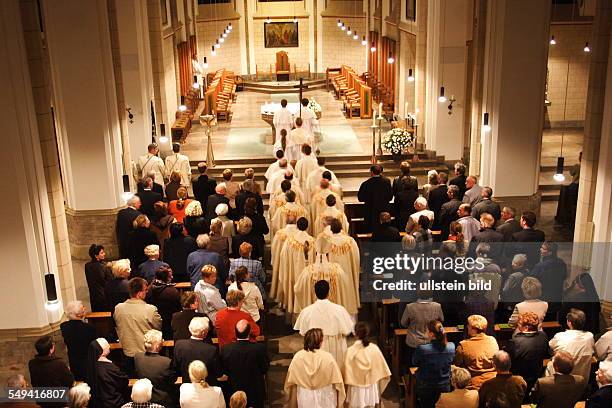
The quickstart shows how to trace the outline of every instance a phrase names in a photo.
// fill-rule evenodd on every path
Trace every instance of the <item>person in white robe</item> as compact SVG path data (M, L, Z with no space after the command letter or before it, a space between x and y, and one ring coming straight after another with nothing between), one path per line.
M172 147L174 153L166 157L165 162L165 175L168 179L175 171L179 173L181 177L180 185L187 188L190 186L191 178L191 168L190 164L189 159L186 155L180 154L180 143L173 143Z
M339 211L344 212L344 204L340 196L331 190L329 181L326 179L320 179L320 185L319 190L311 197L310 206L311 219L316 220L320 213L324 211L327 207L326 201L328 196L335 196L335 206Z
M295 172L294 173L300 184L302 191L305 191L307 187L307 179L309 174L314 170L318 168L318 165L316 157L312 152L312 147L309 145L302 145L302 158L296 163ZM306 196L306 200L308 201L310 197Z
M382 353L376 344L369 342L369 328L366 322L358 322L355 326L354 332L358 340L350 347L349 347L345 356L345 363L342 371L345 384L347 388L347 393L346 402L349 408L362 408L379 406L381 401L381 396L390 381L391 372Z
M291 237L299 231L296 224L297 220L297 216L289 214L286 218L286 226L278 231L271 240L271 257L272 273L270 295L272 299L280 298L282 295L282 289L279 284L279 276L281 261L281 251L287 239Z
M308 222L306 218L302 217L297 220L298 232L294 234L286 239L280 254L280 265L278 279L281 286L281 296L276 299L287 313L294 313L294 287L296 280L303 271L305 267L313 263L314 259L314 238L308 234Z
M295 187L290 180L283 180L281 183L280 188L275 191L269 198L269 206L268 213L270 221L274 216L276 210L286 204L286 192L294 189ZM303 203L300 198L296 191L296 203L303 205Z
M166 175L166 170L165 165L162 159L158 157L159 149L157 143L152 143L148 145L148 154L139 157L136 164L136 172L135 177L138 182L144 179L149 173L155 173L154 182L163 186Z
M280 141L281 137L281 130L285 130L287 134L292 130L294 121L293 114L288 110L287 105L287 100L282 98L281 103L281 108L274 113L273 120L273 124L275 128L276 132L276 142Z
M322 211L318 213L316 217L313 217L313 236L316 237L323 232L326 227L331 224L331 219L336 219L340 221L342 226L342 230L345 234L349 234L349 225L348 220L344 212L339 210L336 206L336 196L332 194L329 194L326 199L326 208Z
M331 354L321 348L324 338L321 328L314 328L307 331L304 336L304 349L297 352L294 356L290 364L284 386L285 399L283 406L290 408L302 407L307 408L342 408L346 396L341 371L338 365Z
M296 203L296 193L291 190L285 194L286 202L283 206L277 209L270 223L270 232L272 239L275 233L281 229L286 225L286 220L288 215L294 215L298 219L303 216L308 220L308 213L302 205Z
M309 101L307 98L303 98L301 102L302 106L300 111L299 116L302 120L302 126L304 130L308 135L311 140L310 145L315 149L314 142L315 141L314 134L315 130L318 125L318 121L313 111L308 107Z
M275 152L275 157L278 159L270 165L263 176L267 179L265 180L270 180L271 176L280 168L280 162L285 156L284 151L280 150ZM293 167L289 164L288 164L285 169L288 169L293 171Z
M314 264L307 265L297 279L294 288L295 295L294 306L294 313L299 313L306 307L314 303L317 299L314 289L315 283L321 280L327 281L330 286L330 291L328 296L328 300L344 307L354 319L357 317L358 309L357 299L354 295L354 290L351 276L345 273L342 269L339 264L327 261L327 256L321 255L317 255Z
M310 196L319 188L319 183L325 172L328 172L330 177L329 180L333 191L342 197L342 190L341 185L335 174L332 171L325 167L325 158L318 155L317 162L319 167L311 171L307 178L306 184L305 193Z
M332 219L329 226L325 228L323 232L317 236L315 243L315 255L323 254L328 256L329 262L337 262L348 275L351 276L354 289L354 296L358 299L357 303L359 304L359 292L360 258L358 245L352 237L342 232L342 226L340 221L336 219Z
M280 184L289 170L288 161L286 158L283 158L278 161L278 168L271 173L270 174L269 179L267 176L266 192L271 194L275 192L278 188Z
M330 287L329 281L321 280L315 283L315 292L317 299L313 304L306 307L299 314L294 327L303 337L311 328L318 328L322 329L324 338L322 349L329 352L334 358L341 369L344 364L344 357L347 349L346 336L350 335L353 331L354 322L346 309L342 306L332 302L328 298Z
M302 119L298 117L295 121L296 126L290 133L287 138L287 146L285 154L290 163L297 162L301 157L301 148L303 144L307 144L312 145L312 141L309 134L302 128Z

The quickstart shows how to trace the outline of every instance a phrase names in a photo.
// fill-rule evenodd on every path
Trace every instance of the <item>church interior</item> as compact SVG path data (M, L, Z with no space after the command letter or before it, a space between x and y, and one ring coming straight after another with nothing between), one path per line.
M5 393L0 398L6 406L111 407L385 407L611 407L612 399L612 1L599 0L1 0L0 5L0 131L8 148L0 149L3 203L0 257L4 262L0 292L0 385L8 390L62 387L64 400L31 399L25 406ZM381 253L431 259L473 259L486 269L444 273L428 267L407 278L417 289L377 293L377 282L391 282L393 274L372 275L370 264ZM475 281L488 283L485 290L470 287Z

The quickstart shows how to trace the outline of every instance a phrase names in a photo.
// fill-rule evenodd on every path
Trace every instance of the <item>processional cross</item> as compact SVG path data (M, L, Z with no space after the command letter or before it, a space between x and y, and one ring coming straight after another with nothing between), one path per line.
M298 100L299 106L299 115L301 118L301 111L302 105L301 103L302 99L303 89L307 89L309 88L308 85L303 85L303 79L301 76L299 80L299 85L294 85L293 88L299 88L299 102Z

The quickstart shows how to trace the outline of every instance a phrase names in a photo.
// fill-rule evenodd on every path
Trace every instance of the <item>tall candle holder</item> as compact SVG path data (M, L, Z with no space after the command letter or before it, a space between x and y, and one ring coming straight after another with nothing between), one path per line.
M206 128L207 142L207 146L206 161L207 167L211 168L215 168L215 162L212 141L211 139L213 126L216 121L216 117L213 110L213 114L201 115L199 118L200 124Z
M376 149L376 129L378 129L378 127L375 123L370 126L372 130L372 149L371 164L376 164L377 162Z
M378 115L377 119L378 125L377 123L378 133L378 145L376 150L376 154L377 156L381 156L383 155L381 143L382 135L382 121L383 117Z

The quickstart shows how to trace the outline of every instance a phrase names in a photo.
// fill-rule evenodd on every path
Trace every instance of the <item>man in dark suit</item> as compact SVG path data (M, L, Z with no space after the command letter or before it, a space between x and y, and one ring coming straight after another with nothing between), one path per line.
M227 215L231 218L231 209L229 204L229 200L226 196L227 190L223 182L215 187L215 194L209 196L206 205L205 218L209 221L217 217L216 210L217 205L224 203L228 206L229 211Z
M116 232L119 249L120 258L127 258L129 255L129 240L131 232L134 230L133 225L133 221L142 213L138 210L141 208L141 201L138 195L134 195L127 200L127 207L119 211L117 215L116 226Z
M261 196L255 192L256 188L255 182L251 179L246 179L241 185L241 190L237 195L235 199L236 208L235 209L235 219L239 219L244 216L244 207L247 199L252 197L256 200L257 206L257 213L263 216L264 212L263 201Z
M223 347L221 353L221 359L223 366L224 373L229 377L232 393L238 391L244 391L247 395L248 402L247 407L263 408L265 399L265 376L269 367L269 361L264 344L253 343L249 341L250 325L246 320L241 320L237 322L235 330L237 341Z
M155 172L151 172L147 174L148 175L146 176L152 178L153 182L151 189L152 191L157 193L164 197L164 189L162 185L158 183L155 182ZM144 180L143 180L137 183L137 192L139 193L143 191L144 191L145 187Z
M60 328L63 338L68 350L68 358L71 371L77 381L85 381L86 377L86 364L89 344L98 337L96 334L96 329L92 324L84 322L86 311L81 301L70 301L66 307L66 314L69 320L61 323Z
M206 204L209 196L215 194L216 181L208 176L206 173L207 169L207 166L205 162L199 162L198 165L198 170L200 174L198 178L192 182L192 186L195 199L201 203L202 205Z
M584 378L579 375L571 375L574 365L573 357L570 353L561 350L556 352L553 358L553 367L555 371L554 376L545 376L537 380L531 393L531 402L537 404L538 408L573 408L576 402L579 401L585 390L586 384Z
M446 240L448 237L451 223L459 218L458 214L458 210L462 202L459 198L460 190L458 186L454 185L449 185L447 189L447 194L449 201L443 204L441 207L439 215L435 215L435 219L439 219L439 225L441 229L441 236L442 240Z
M390 202L393 197L392 187L390 182L387 178L383 176L383 166L376 164L370 167L371 177L360 185L358 193L358 201L365 203L365 221L367 230L371 232L379 222L379 213L389 211Z
M163 200L163 196L156 192L152 191L153 179L150 177L146 177L143 182L144 188L142 192L138 192L137 194L140 198L142 204L141 208L141 212L146 215L151 219L155 216L154 204L157 202Z
M519 222L514 218L515 214L514 208L510 207L504 207L501 211L501 224L495 229L502 234L504 238L504 242L510 242L514 233L521 231L521 227Z
M523 253L527 255L529 269L532 269L535 264L540 260L540 246L545 240L545 233L540 230L534 229L537 219L536 214L531 211L526 211L521 215L520 223L522 230L512 235L512 240L514 243L512 246L512 255L520 253Z
M434 212L433 229L440 229L440 214L442 206L450 200L448 194L448 185L447 187L448 175L444 172L438 173L439 185L435 188L429 191L428 200L429 209Z
M490 255L494 260L499 260L502 254L502 249L503 235L493 229L495 221L492 215L484 212L480 217L481 230L472 237L470 247L473 252L479 243L489 243L491 248Z
M183 383L190 382L188 368L190 363L195 360L203 361L208 371L207 383L211 385L217 385L217 380L221 375L221 367L217 348L211 344L205 342L208 332L210 323L208 317L194 317L189 325L189 330L192 338L176 341L173 354L173 366L175 367L177 376L182 376Z
M177 376L172 368L172 360L165 356L159 354L163 344L162 332L155 330L149 330L144 336L145 352L141 352L134 355L135 371L138 378L148 378L153 385L152 395L150 401L167 407L171 407L176 406L176 398L174 385Z
M459 162L454 164L454 171L455 177L449 181L449 185L456 185L459 189L459 194L457 198L462 201L466 190L466 180L467 178L465 174L466 172L466 167L464 163Z
M586 408L601 408L610 407L612 403L612 361L601 361L599 367L596 373L596 379L599 386L599 389L592 394L587 400L585 404Z
M560 310L563 294L564 286L564 282L568 275L567 267L564 261L557 256L558 247L557 243L546 241L540 247L541 261L535 265L531 271L530 275L538 279L542 285L542 294L541 299L548 302L547 318L556 320L556 313Z
M392 224L391 215L387 212L381 212L379 218L380 224L373 232L371 242L401 242L401 237L398 229Z
M479 219L482 213L487 213L492 215L496 222L500 220L501 216L501 210L499 204L491 200L493 193L491 187L483 187L481 194L482 200L473 206L472 211L472 217Z
M67 365L60 357L55 356L55 346L50 336L43 336L36 341L35 346L37 353L35 357L28 362L30 377L30 382L33 387L64 387L71 388L74 382L74 378ZM66 404L58 403L40 403L41 407L62 407Z

